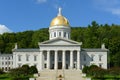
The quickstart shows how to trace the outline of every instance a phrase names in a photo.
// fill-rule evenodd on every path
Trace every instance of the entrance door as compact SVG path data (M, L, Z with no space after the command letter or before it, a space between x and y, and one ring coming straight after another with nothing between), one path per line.
M62 62L58 62L58 69L62 69Z

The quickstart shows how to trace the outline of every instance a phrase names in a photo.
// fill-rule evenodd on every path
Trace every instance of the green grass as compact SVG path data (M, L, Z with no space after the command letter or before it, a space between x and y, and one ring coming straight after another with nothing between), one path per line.
M9 75L7 74L0 74L0 80L11 80Z
M12 78L9 74L5 73L6 74L0 74L0 80L12 80ZM33 77L33 75L29 75L25 77L21 77L22 79L23 80L28 80L29 77ZM14 76L14 75L13 74L13 76Z
M91 80L120 80L120 75L115 76L113 75L106 75L102 78L98 78L100 79L94 78Z

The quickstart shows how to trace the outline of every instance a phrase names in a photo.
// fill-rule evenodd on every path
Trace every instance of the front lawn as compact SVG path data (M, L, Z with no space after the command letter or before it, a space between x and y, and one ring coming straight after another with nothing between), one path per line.
M6 74L0 74L0 80L11 80L9 75L5 73Z

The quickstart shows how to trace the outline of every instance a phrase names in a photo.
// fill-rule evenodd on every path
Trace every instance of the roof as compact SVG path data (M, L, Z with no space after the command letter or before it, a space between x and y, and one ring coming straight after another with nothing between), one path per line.
M30 48L28 49L14 49L13 52L39 52L39 48L34 48L36 49Z
M82 51L93 52L103 52L110 51L107 49L95 48L88 48L90 49L86 48L82 48Z
M1 54L0 52L0 56L12 56L12 54L8 54L4 53Z
M55 41L61 41L59 40L70 43L69 45L82 45L82 42L77 42L72 40L59 37L57 37L57 38L49 40L39 43L39 45L53 45L49 43L51 43ZM55 45L66 45L64 44L60 44L62 43L58 44L52 44ZM68 44L67 43L67 45L68 45Z

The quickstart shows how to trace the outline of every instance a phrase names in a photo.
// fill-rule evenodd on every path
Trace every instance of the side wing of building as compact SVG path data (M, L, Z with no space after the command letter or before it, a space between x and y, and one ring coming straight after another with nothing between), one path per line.
M2 69L4 71L8 71L13 68L13 55L11 54L0 54L0 69Z
M81 65L82 69L84 66L97 65L97 66L102 68L107 69L107 60L108 50L106 49L82 49L81 56Z
M30 66L36 66L39 71L39 67L37 66L41 66L39 62L40 60L40 54L38 53L40 53L39 49L14 49L13 52L13 68L20 67L25 64L29 65Z

